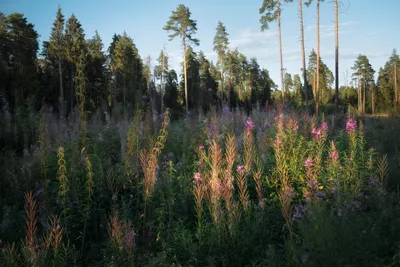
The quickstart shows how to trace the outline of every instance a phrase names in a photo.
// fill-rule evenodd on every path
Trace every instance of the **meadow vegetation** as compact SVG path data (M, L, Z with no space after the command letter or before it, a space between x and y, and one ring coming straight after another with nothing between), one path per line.
M268 112L255 111L249 116L241 111L234 112L225 107L221 110L171 121L168 110L161 116L152 118L149 112L137 111L133 116L103 113L93 114L82 131L78 112L63 120L42 108L40 113L19 114L11 119L6 109L0 115L7 124L1 128L1 183L0 266L396 266L400 265L399 242L400 234L398 178L399 171L398 140L400 124L397 118L377 118L349 116L319 118L281 108Z

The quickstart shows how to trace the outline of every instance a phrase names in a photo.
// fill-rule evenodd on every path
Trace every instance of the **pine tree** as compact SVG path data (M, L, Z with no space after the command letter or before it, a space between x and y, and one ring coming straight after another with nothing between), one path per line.
M149 97L151 111L154 116L155 112L155 98L153 94L152 86L152 81L151 62L151 56L149 55L145 58L145 62L144 66L143 71L144 78L146 83L147 93Z
M199 45L199 40L193 37L197 30L197 26L196 21L191 19L191 13L187 7L182 4L180 4L175 11L173 11L167 23L163 29L171 33L168 38L171 40L178 36L180 37L182 46L183 47L184 63L183 61L185 92L186 114L189 113L188 92L187 62L186 55L187 55L186 51L190 43L195 45Z
M325 0L316 0L316 31L317 41L316 48L317 46L316 53L317 57L316 70L316 86L315 90L316 94L315 93L316 112L317 116L319 113L320 93L320 42L320 4ZM311 5L311 4L314 0L309 0L305 3L307 7Z
M224 72L225 68L224 63L226 54L228 50L229 43L229 39L228 38L229 34L227 33L226 28L223 24L223 23L219 21L216 30L216 34L214 38L214 51L217 53L218 57L218 63L217 65L220 71L220 81L221 91L224 92Z
M285 89L286 89L288 93L288 95L293 88L293 81L292 76L291 74L286 72L284 77Z
M374 75L375 71L373 70L371 65L368 60L367 56L360 54L357 58L352 68L353 72L353 79L356 79L358 83L358 110L360 114L365 114L366 95L366 91L374 84Z
M320 58L319 60L320 64L319 73L319 85L317 78L317 55L314 50L312 50L309 57L308 70L308 81L312 81L312 89L314 97L314 100L319 99L320 103L327 104L331 96L331 89L330 87L334 80L333 75L331 71L324 63ZM319 92L317 91L319 87Z
M302 58L302 63L303 75L304 85L303 89L305 100L307 110L308 108L308 99L309 101L308 93L308 89L307 72L305 54L305 48L304 41L305 43L304 36L303 16L303 2L302 0L298 0L299 5L299 9L300 29L300 35Z
M334 0L335 23L335 110L337 114L339 111L339 27L338 18L339 0Z
M165 54L164 50L161 50L161 51L158 58L157 59L158 65L155 66L154 71L154 75L156 79L160 80L160 86L159 90L161 95L161 111L163 111L164 107L164 103L163 99L165 86L165 76L169 69L169 63L168 65L169 59L169 57Z
M50 38L49 42L48 51L49 56L55 58L58 66L59 78L59 89L60 87L59 101L61 106L61 110L64 110L64 97L63 80L63 76L62 65L65 58L64 37L64 17L61 10L61 7L59 6L57 11L56 20L54 21L52 30L50 34Z
M269 23L276 21L278 26L278 33L280 52L280 70L281 82L282 98L284 102L285 96L284 80L283 69L284 71L283 64L282 46L281 29L281 16L282 10L281 6L282 2L290 3L294 0L263 0L262 6L259 10L260 14L264 14L260 17L261 29L263 31L269 28Z
M185 98L189 95L187 105L189 109L193 109L197 108L200 103L197 101L199 96L199 87L200 81L199 70L200 66L197 60L197 54L193 50L192 46L188 46L186 52L185 59L186 57L186 68L187 72L186 77L187 77L186 82L186 88L185 85L184 78L184 74L185 64L183 64L183 68L182 73L183 76L181 80L181 87L185 88L185 92L187 89L187 94L185 93Z
M398 54L397 53L396 49L393 49L392 53L389 60L389 65L391 66L392 80L394 95L394 100L395 108L397 112L399 111L400 93L398 86L399 75L400 69L400 58Z

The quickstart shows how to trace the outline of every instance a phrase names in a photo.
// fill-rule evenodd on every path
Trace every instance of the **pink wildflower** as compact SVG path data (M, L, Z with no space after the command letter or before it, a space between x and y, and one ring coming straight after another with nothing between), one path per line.
M339 156L338 152L337 151L333 151L330 155L330 157L333 161L337 161Z
M202 179L200 173L195 173L194 175L194 179L197 181L201 181Z
M199 148L199 150L204 150L205 147L202 145L200 145Z
M245 124L245 128L250 131L255 127L255 125L253 121L251 120L246 120Z
M318 134L317 133L317 130L314 128L313 128L311 133L314 135Z
M245 167L243 165L239 165L237 168L237 172L242 175L243 175L245 171Z
M353 132L357 127L357 121L352 118L349 118L346 122L346 131L349 133Z
M328 131L328 124L325 122L323 122L321 128L321 130L326 131Z
M275 142L276 145L280 145L281 144L281 140L280 139L276 139Z
M313 163L311 158L309 157L308 157L304 164L305 167L309 168L313 166Z

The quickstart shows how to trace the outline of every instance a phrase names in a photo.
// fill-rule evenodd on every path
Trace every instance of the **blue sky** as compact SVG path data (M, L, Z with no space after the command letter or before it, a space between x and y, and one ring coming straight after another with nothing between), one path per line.
M142 0L35 0L1 0L0 10L7 14L14 12L24 13L28 20L33 23L40 36L40 43L48 38L55 17L58 4L60 4L66 20L73 12L82 24L87 38L92 37L96 29L100 34L107 50L113 34L127 32L133 39L143 58L150 54L155 61L165 43L167 52L170 57L170 65L179 72L182 55L178 39L168 42L167 33L162 30L172 11L181 3L189 7L193 19L197 21L198 29L196 37L200 39L200 46L195 48L196 51L202 50L210 60L216 61L216 55L213 49L213 40L218 20L224 23L230 36L231 48L237 48L249 58L256 57L260 65L268 69L274 81L279 85L279 51L276 24L272 24L269 30L261 33L258 10L263 0ZM351 79L351 68L358 54L362 53L368 56L373 67L377 71L387 60L393 48L400 50L399 20L400 0L342 0L339 16L340 26L340 84L344 84ZM283 6L282 23L283 53L284 67L291 74L300 73L301 60L299 33L298 5L296 0L291 4ZM321 58L333 72L334 68L334 17L332 0L326 0L321 6ZM304 16L306 57L315 46L315 4L308 8L304 7Z

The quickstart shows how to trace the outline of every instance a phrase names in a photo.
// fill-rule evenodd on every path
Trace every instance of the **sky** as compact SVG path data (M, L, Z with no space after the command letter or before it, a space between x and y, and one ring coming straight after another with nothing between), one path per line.
M208 59L216 63L217 57L213 49L213 39L218 21L223 22L229 34L230 49L238 48L247 58L256 57L260 66L269 70L270 75L276 84L280 84L279 45L276 23L272 23L269 29L262 33L259 21L259 10L263 0L112 0L0 0L0 10L6 14L14 12L24 13L25 17L33 24L40 37L38 42L48 40L52 25L56 16L57 7L60 5L66 20L73 12L82 24L87 38L91 38L97 29L107 50L114 33L121 34L125 31L134 41L142 58L151 55L153 67L158 56L165 44L167 54L170 58L170 67L180 73L180 64L183 58L179 39L168 41L168 33L162 29L172 12L180 4L186 5L192 13L192 19L196 20L198 30L196 36L200 41L200 46L194 47L195 51L203 51ZM394 47L400 52L400 16L400 0L341 0L339 15L339 85L349 84L351 77L351 68L359 54L366 55L376 72L386 63ZM300 74L301 65L300 32L297 0L283 6L282 19L283 67L291 74ZM334 62L335 46L333 1L325 0L321 5L320 25L321 47L321 59L334 73ZM303 9L305 32L305 42L307 62L309 54L316 44L316 8L314 4Z

